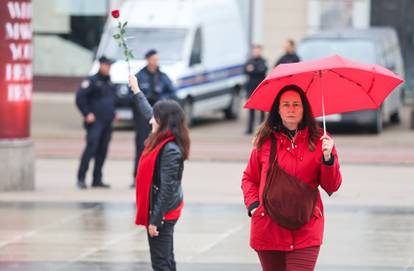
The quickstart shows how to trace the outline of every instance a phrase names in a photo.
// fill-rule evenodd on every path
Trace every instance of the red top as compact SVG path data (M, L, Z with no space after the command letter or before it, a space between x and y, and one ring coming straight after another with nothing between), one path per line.
M164 217L164 220L178 220L181 215L181 212L184 205L184 201L181 201L180 205L175 209L171 211L166 213Z
M270 139L267 139L260 150L254 147L242 179L242 186L246 208L257 201L261 204L253 214L251 221L251 227L250 244L253 249L258 250L278 250L287 251L314 246L318 246L322 244L324 224L323 206L319 193L316 206L310 222L297 230L291 230L284 228L273 222L267 214L262 204L262 195L266 180L267 172L269 167ZM309 184L313 187L320 187L328 192L333 192L337 191L341 184L341 176L339 162L335 147L332 152L334 158L334 164L329 166L322 163L322 144L320 140L317 142L315 151L310 151L308 147L309 132L307 128L299 131L296 140L297 146L293 150L290 140L282 133L275 133L277 141L277 159L280 166L288 173Z

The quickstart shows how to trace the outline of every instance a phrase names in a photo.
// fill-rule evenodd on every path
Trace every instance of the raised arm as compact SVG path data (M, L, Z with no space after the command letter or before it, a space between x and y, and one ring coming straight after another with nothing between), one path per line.
M129 78L129 85L131 88L134 94L135 98L135 105L147 121L149 121L153 116L153 110L147 99L140 89L138 85L138 83L137 79L134 75L130 75Z

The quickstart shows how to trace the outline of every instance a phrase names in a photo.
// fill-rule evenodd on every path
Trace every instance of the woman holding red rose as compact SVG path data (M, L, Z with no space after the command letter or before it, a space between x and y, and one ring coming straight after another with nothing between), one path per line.
M131 75L128 80L136 99L136 104L141 113L152 126L152 132L145 142L145 147L139 163L136 178L136 200L137 210L135 224L147 227L152 267L156 271L176 271L176 266L173 249L173 239L174 227L181 214L183 206L183 195L181 181L184 166L183 161L188 159L190 143L189 134L186 124L183 110L178 103L172 100L163 100L155 103L153 109L140 90L135 76Z

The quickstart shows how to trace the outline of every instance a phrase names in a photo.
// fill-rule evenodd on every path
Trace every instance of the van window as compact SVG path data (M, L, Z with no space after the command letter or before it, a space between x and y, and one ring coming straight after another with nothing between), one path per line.
M192 48L190 60L190 64L189 65L191 66L202 63L201 62L202 54L202 37L201 30L199 27L196 31L194 38L193 46Z
M146 52L151 49L156 49L160 56L160 61L165 62L175 62L181 60L185 38L187 31L186 29L153 28L135 28L127 27L127 31L126 34L128 47L133 51L134 59L143 59ZM123 51L113 39L111 34L117 32L117 30L115 30L110 33L109 39L107 36L105 47L101 54L105 55L111 58L118 59L123 59Z
M399 58L398 55L399 48L398 47L395 43L387 43L387 47L384 48L384 55L385 63L385 67L393 71L393 72L397 72L397 63Z
M365 63L376 63L376 49L374 43L369 41L359 40L304 40L298 47L298 53L302 60L310 60L337 54L347 58Z

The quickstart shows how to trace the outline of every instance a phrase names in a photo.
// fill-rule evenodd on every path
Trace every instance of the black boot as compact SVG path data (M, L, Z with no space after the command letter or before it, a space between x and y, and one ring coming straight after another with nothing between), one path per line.
M78 180L77 185L79 189L87 189L87 187L84 180Z
M93 181L92 186L92 187L97 188L110 188L110 185L106 184L101 181Z

